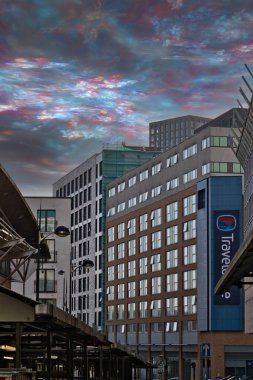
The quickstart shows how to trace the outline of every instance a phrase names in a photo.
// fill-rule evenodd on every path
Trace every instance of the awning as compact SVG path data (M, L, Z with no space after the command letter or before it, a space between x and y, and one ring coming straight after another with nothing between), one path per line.
M215 293L219 294L223 293L228 290L232 285L236 285L240 287L244 284L253 283L253 229L245 240L244 240L239 249L233 258L226 271L220 279L216 285L215 289ZM252 277L252 283L248 278Z

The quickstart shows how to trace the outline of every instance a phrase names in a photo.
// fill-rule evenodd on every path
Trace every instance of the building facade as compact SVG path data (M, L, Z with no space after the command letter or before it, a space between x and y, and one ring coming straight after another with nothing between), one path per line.
M106 324L109 339L129 346L135 352L141 354L157 367L153 370L152 379L159 379L162 373L169 378L176 377L183 379L213 377L219 372L228 374L238 363L231 365L235 357L241 358L245 353L243 348L241 353L240 343L244 341L242 330L242 308L241 293L237 294L236 304L227 302L224 305L212 297L214 287L221 272L217 269L221 262L216 262L216 238L220 237L213 218L223 221L228 214L237 224L235 244L239 245L241 237L239 232L242 225L242 169L230 147L230 128L215 126L201 127L193 136L109 184L107 193L106 292ZM223 343L219 359L211 361L211 352L216 352L217 334ZM216 334L216 339L211 339L212 334ZM235 338L231 340L231 330ZM247 365L245 360L240 365Z
M45 241L49 249L50 255L49 259L40 258L34 261L34 271L24 284L23 295L41 302L49 302L66 311L69 309L70 285L70 264L71 250L70 237L59 237L54 234L56 226L64 226L70 229L70 199L65 198L59 199L52 197L24 197L37 221L42 238L41 242ZM13 283L11 289L20 293L20 288L17 284Z
M143 163L159 153L151 148L139 147L129 147L122 145L120 146L110 146L106 147L99 153L92 156L65 176L58 180L53 186L53 192L56 197L64 197L66 196L71 198L71 239L72 251L71 262L74 267L80 266L85 259L93 260L95 266L91 269L79 267L77 271L72 271L71 291L72 295L71 308L72 314L91 326L95 325L100 330L104 331L104 285L105 279L104 275L105 271L104 246L104 235L106 212L106 186L112 180Z
M186 115L188 116L184 116L175 118L152 122L149 125L149 143L150 147L155 147L162 150L166 150L172 147L177 145L194 134L195 129L196 129L208 122L211 119L207 118L198 116Z

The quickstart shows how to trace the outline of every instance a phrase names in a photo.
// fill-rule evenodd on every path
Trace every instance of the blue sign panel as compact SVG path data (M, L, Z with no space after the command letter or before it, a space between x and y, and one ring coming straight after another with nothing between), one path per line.
M217 283L226 270L239 247L240 243L239 218L239 210L228 210L222 211L217 209L214 213L214 281L216 285ZM215 295L214 303L217 305L240 305L240 291L237 286L233 286L226 292L220 295Z
M204 343L202 344L201 345L201 353L202 357L210 357L211 355L210 344Z

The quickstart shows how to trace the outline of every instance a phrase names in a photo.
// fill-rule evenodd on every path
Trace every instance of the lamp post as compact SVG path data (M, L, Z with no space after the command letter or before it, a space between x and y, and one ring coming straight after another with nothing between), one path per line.
M70 314L72 311L72 291L73 293L72 284L72 275L77 269L82 268L86 268L90 269L90 268L94 267L94 262L92 260L88 259L84 259L81 264L80 264L76 266L71 268L70 277Z
M54 231L49 233L41 239L38 247L38 251L35 257L37 257L36 278L36 301L39 301L40 286L39 285L40 271L40 267L41 259L45 258L49 258L50 256L49 250L46 244L45 239L54 234L55 235L59 237L65 237L71 234L68 228L64 226L58 226Z

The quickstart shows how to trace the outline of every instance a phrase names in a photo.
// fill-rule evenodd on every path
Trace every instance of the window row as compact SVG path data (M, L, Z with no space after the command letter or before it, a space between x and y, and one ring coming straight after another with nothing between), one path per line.
M147 323L130 323L126 324L108 325L107 328L109 334L114 332L121 333L133 333L137 332L142 333L147 333L149 330L149 324ZM150 323L150 331L153 332L177 332L178 330L178 321L171 321L169 322L164 322L166 323L158 322L154 322ZM197 321L195 320L184 320L183 322L182 320L182 325L183 331L197 331Z
M143 301L136 303L121 304L115 305L107 305L107 320L119 320L140 318L157 317L165 316L173 316L178 315L178 298L168 298L166 300L165 309L162 305L162 300ZM196 295L190 296L183 296L183 315L193 315L197 313Z

